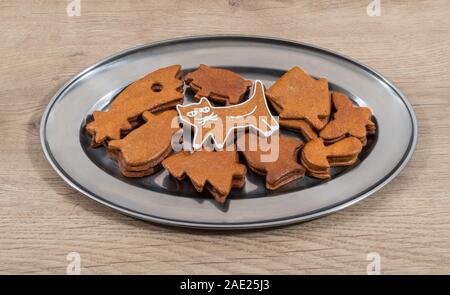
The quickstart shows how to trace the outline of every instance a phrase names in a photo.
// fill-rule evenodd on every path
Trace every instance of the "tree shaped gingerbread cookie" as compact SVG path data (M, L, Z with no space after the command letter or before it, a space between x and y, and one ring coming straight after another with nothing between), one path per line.
M179 152L165 159L162 163L163 167L174 177L179 180L188 177L197 191L202 192L205 187L213 195L217 202L224 203L232 188L242 188L245 184L245 179L246 169L245 165L239 164L238 155L237 150L229 151L210 151L202 150L191 153L189 152Z

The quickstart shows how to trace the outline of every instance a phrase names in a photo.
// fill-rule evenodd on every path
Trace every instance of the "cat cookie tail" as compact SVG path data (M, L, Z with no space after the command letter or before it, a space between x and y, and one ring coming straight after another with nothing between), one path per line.
M279 125L276 119L272 115L269 109L266 96L265 95L265 91L263 83L259 80L255 80L254 89L249 103L253 103L256 107L257 111L255 115L258 121L258 130L262 135L266 137L270 136L279 129Z

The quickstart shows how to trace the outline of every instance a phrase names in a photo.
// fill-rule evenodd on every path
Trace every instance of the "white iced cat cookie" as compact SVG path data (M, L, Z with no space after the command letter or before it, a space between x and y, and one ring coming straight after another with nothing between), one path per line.
M206 97L202 97L198 103L193 103L186 105L177 105L177 110L182 123L190 125L194 128L193 148L197 150L201 148L206 141L211 138L216 148L222 149L229 138L236 130L248 128L252 129L265 137L271 136L279 127L278 123L269 110L265 96L263 82L256 80L252 96L246 101L240 104L222 107L213 107Z

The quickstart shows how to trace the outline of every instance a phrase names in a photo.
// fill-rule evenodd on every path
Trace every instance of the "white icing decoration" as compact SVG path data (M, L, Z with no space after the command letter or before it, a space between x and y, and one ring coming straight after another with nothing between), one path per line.
M192 145L194 149L200 149L209 137L211 137L215 146L219 149L222 149L231 133L238 129L248 128L252 128L265 137L271 136L273 133L279 129L279 125L275 118L272 115L268 107L263 84L260 80L255 80L252 96L246 101L241 104L221 107L216 107L212 106L210 102L206 97L202 97L199 102L189 104L185 105L178 104L176 107L177 111L182 122L194 127L194 136ZM270 131L264 132L252 124L246 124L243 126L236 126L229 129L225 137L221 143L216 141L216 139L211 131L204 135L203 140L200 144L195 144L198 133L198 129L197 125L191 123L191 122L184 119L180 110L180 107L188 107L194 105L200 105L204 101L208 102L209 107L203 107L200 111L205 108L213 109L222 109L239 107L248 103L254 98L258 83L260 87L261 87L264 101L264 104L268 114L272 121L275 122L275 126L270 125L264 118L260 120L270 128ZM217 114L213 113L205 117L201 118L196 118L195 121L199 123L202 127L206 122L217 120ZM239 116L228 116L231 118L244 118L252 114L256 111L257 107L256 105L252 111L246 114ZM186 114L190 117L189 113L194 112L196 116L197 112L195 111L191 111Z

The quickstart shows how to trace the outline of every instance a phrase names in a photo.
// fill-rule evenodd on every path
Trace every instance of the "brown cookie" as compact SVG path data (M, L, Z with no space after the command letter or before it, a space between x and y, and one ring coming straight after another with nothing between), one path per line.
M372 114L370 109L366 107L358 107L354 106L348 96L339 92L333 92L332 97L333 103L336 110L331 121L320 131L320 137L323 138L326 143L330 143L335 142L347 136L352 136L358 138L365 145L367 141L366 138L367 134L373 134L376 130L375 124L371 120Z
M129 177L140 177L149 175L157 171L158 167L162 160L168 156L172 152L171 141L172 137L180 128L177 126L172 127L172 123L177 121L177 112L174 110L169 110L157 113L144 112L142 115L146 123L129 133L125 138L118 140L111 140L108 145L109 154L118 161L120 169L123 175Z
M323 78L317 80L310 76L298 67L294 67L287 72L268 89L266 93L273 106L278 112L281 119L305 119L314 129L319 130L325 126L323 119L330 116L331 108L331 102L327 79Z
M366 130L368 135L372 135L376 133L376 124L371 120L370 119L366 126Z
M252 84L250 80L245 80L238 74L228 70L217 68L212 68L202 64L196 71L188 73L185 77L186 82L188 83L190 87L196 94L194 98L199 101L202 97L206 97L214 102L224 104L237 104L243 99L246 92L248 91Z
M330 167L341 166L349 166L353 164L357 161L358 156L362 149L362 145L360 140L354 137L347 137L337 142L325 147L322 138L317 138L306 143L302 150L301 158L301 162L307 170L307 174L313 177L324 179L327 179L331 177L328 170Z
M283 135L273 135L268 142L264 141L258 141L258 136L252 133L248 133L239 139L238 143L247 162L249 168L257 174L266 176L266 188L269 190L274 190L294 180L304 177L305 170L298 162L298 153L303 145L301 140L291 137ZM274 152L275 146L273 140L278 140L277 150ZM244 139L244 144L240 139ZM257 146L251 147L256 144ZM275 155L273 154L279 152Z
M230 192L232 188L242 188L245 184L245 179L246 169L245 165L239 164L237 151L212 151L202 150L191 153L189 152L179 152L169 157L162 162L163 167L174 177L179 180L183 179L187 176L191 181L197 191L202 192L205 187L213 195L217 202L224 203L226 198Z
M194 130L193 146L196 150L201 148L206 141L211 137L216 148L221 149L226 145L229 138L233 135L236 130L250 128L265 137L272 135L272 133L279 129L278 123L271 114L267 104L264 92L264 85L258 79L255 83L253 94L248 100L240 104L227 106L217 107L212 106L207 98L203 98L197 103L193 103L186 105L177 105L177 110L183 124L192 126Z
M296 132L302 134L307 141L308 141L317 137L318 137L316 131L312 128L310 124L304 120L300 119L299 120L287 119L280 119L279 122L280 126L285 129Z
M137 171L127 170L127 168L120 166L120 171L123 176L130 178L139 178L148 176L153 174L159 171L162 167L161 165L158 165L154 167L150 167L146 169Z
M93 136L92 143L94 147L102 144L109 140L116 139L120 139L124 132L131 130L133 127L133 122L137 120L144 111L149 111L154 112L172 108L183 101L183 82L179 77L181 65L175 65L157 70L134 82L123 90L114 100L107 111L94 111L93 116L94 120L86 125L87 132Z

